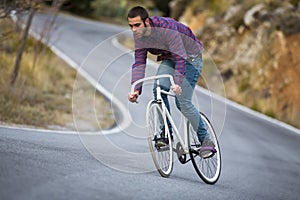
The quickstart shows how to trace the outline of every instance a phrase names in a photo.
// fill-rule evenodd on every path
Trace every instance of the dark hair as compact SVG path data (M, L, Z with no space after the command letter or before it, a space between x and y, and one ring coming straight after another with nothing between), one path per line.
M149 18L149 15L146 9L140 6L136 6L136 7L131 8L128 13L128 16L126 17L130 18L134 18L138 16L140 16L143 22L145 22L146 19Z

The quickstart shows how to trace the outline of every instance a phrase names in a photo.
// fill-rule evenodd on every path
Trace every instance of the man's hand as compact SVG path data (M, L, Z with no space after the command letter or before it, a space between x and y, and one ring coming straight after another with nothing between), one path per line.
M176 85L173 85L169 88L177 95L181 95L182 91L181 87L180 86L175 84Z
M135 91L134 93L129 93L128 96L128 100L133 103L136 102L137 102L138 97L139 95L139 91Z

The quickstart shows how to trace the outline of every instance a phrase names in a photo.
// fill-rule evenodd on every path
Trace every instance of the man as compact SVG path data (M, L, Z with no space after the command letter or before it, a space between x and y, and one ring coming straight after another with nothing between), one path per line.
M148 52L158 56L157 60L161 62L156 75L167 74L173 75L175 84L171 86L169 79L160 79L160 84L163 89L169 91L170 88L176 95L176 106L181 112L190 122L195 131L197 131L198 138L202 145L207 146L214 146L213 142L210 139L205 126L200 116L199 112L192 103L192 95L196 84L202 69L202 53L203 47L199 41L188 27L178 22L171 18L159 17L157 16L149 17L148 12L142 7L138 6L132 8L128 14L128 22L134 36L135 48L135 62L132 67L132 83L144 77L145 75L146 60ZM136 102L139 96L142 92L142 85L140 84L135 89L134 93L129 94L128 98L130 102ZM161 95L169 111L170 110L167 95ZM162 134L162 140L159 141L161 146L166 144L169 141L165 141ZM156 90L154 90L154 94L156 97Z

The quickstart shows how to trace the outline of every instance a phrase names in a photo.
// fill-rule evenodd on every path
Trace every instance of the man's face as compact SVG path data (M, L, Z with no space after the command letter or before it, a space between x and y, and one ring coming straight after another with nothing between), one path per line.
M144 36L145 36L145 35L147 31L147 29L146 29L149 19L146 19L146 22L144 23L141 18L142 17L138 16L133 18L128 18L128 23L135 37L140 38Z

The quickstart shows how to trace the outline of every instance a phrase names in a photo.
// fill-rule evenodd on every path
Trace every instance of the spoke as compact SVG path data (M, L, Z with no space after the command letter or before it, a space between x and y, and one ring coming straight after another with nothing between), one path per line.
M147 117L146 115L148 134L149 134L149 138L148 138L152 156L155 165L157 169L162 176L169 176L172 170L172 155L173 149L168 146L164 147L156 147L156 139L154 138L158 138L160 137L161 129L163 122L162 111L159 104L152 102L152 104L149 104L147 110Z
M203 158L198 154L193 151L193 149L196 150L197 144L199 144L197 136L197 134L191 127L189 132L190 134L190 147L193 148L190 153L190 157L196 171L202 180L206 182L206 183L213 184L218 180L220 174L221 164L220 150L218 144L216 136L211 125L207 119L208 118L206 118L202 116L203 120L206 125L208 133L213 141L215 145L215 149L218 151L211 156L213 157Z

